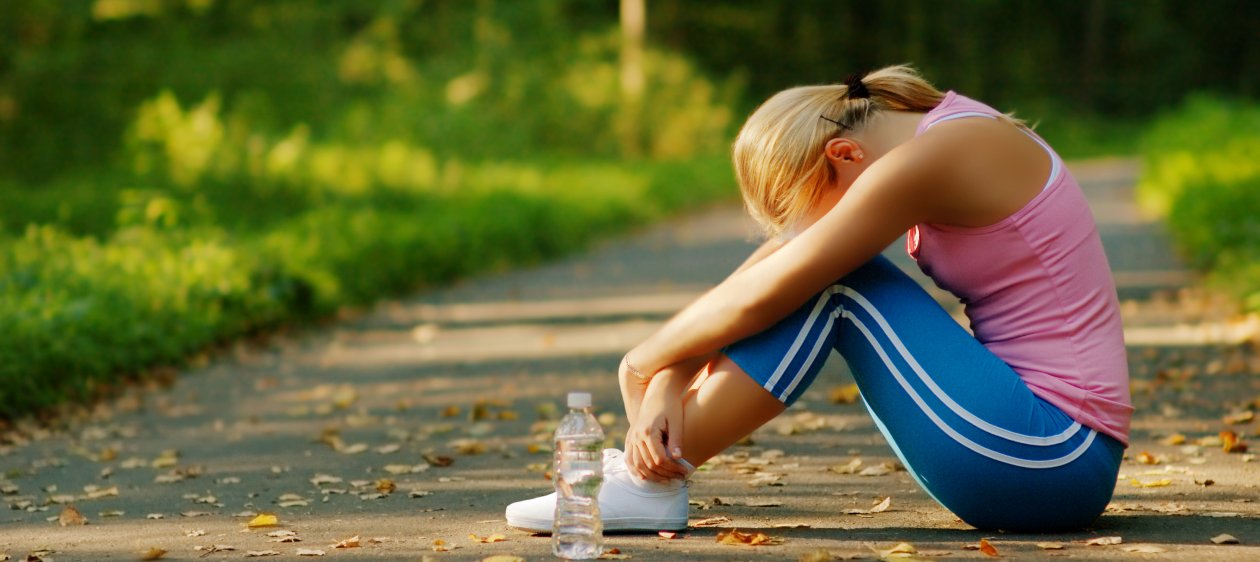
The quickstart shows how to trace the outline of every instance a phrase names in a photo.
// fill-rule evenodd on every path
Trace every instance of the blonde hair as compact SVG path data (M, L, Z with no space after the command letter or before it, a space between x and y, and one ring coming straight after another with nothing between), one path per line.
M919 75L915 69L907 65L897 65L883 68L863 76L860 81L870 95L849 100L849 88L843 84L796 87L777 93L762 104L746 121L734 143L732 157L736 173L747 210L771 238L780 236L806 213L816 205L828 185L837 180L823 153L826 142L848 131L861 130L878 111L928 112L939 104L945 96Z

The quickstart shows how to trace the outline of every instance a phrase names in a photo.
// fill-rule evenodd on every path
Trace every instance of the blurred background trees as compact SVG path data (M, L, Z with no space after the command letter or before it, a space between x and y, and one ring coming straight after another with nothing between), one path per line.
M743 117L772 92L794 85L837 81L852 72L905 61L918 65L930 80L1031 120L1065 157L1145 154L1149 170L1140 190L1153 212L1171 213L1174 233L1195 265L1234 272L1220 278L1260 296L1260 200L1260 141L1254 126L1260 79L1260 3L1246 0L882 1L824 0L319 0L5 0L0 3L0 334L0 418L94 393L117 377L156 365L178 363L207 345L473 273L544 259L646 220L736 195L726 151Z

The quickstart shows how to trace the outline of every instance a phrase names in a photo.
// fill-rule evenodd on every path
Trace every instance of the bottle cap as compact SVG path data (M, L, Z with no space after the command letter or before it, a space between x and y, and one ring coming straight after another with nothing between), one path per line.
M568 408L587 408L591 406L592 400L590 392L569 392L567 399Z

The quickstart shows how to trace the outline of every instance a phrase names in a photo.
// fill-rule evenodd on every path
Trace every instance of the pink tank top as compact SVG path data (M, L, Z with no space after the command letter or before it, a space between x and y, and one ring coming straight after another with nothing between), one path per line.
M1058 407L1074 420L1127 444L1131 413L1127 360L1116 289L1093 217L1077 181L1050 147L1034 133L1027 134L1045 148L1053 166L1042 192L1012 215L988 227L966 228L921 223L907 233L907 252L936 284L961 299L976 339L1015 370L1033 393ZM950 91L939 105L925 115L915 135L944 120L971 117L996 117L999 111Z

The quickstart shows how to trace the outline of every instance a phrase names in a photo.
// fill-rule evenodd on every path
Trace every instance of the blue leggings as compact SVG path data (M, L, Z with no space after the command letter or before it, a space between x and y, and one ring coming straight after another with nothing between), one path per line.
M828 355L826 348L833 347L847 362L874 421L910 474L937 501L967 523L981 529L1041 532L1081 529L1096 519L1111 499L1124 447L1116 440L1073 421L1062 410L1034 395L1015 372L961 327L917 284L881 255L844 278L773 327L724 349L726 355L778 399L790 406L813 381Z

